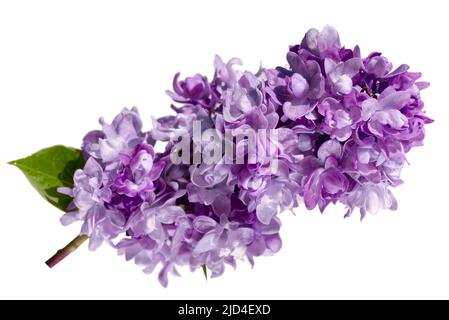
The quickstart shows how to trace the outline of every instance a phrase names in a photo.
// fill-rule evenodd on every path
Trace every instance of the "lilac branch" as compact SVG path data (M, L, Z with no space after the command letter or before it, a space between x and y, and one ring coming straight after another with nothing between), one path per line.
M53 267L61 261L71 253L73 252L82 244L88 239L88 235L79 235L63 248L59 250L49 259L45 262L49 268Z

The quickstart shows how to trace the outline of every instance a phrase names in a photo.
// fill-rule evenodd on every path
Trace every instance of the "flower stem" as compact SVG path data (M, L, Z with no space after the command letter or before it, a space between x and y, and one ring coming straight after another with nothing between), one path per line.
M53 267L74 251L83 243L88 239L88 235L79 235L63 248L59 250L49 259L45 262L49 268Z

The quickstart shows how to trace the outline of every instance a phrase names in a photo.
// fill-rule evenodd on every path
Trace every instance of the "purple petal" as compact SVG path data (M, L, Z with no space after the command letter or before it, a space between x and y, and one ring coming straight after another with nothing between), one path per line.
M195 218L193 222L193 226L198 232L202 233L206 233L212 230L217 226L217 222L213 219L209 217L205 216L199 216Z

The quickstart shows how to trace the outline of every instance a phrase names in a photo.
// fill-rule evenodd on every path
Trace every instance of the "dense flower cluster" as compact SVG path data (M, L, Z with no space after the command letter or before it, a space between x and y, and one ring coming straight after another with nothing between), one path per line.
M240 59L233 59L226 63L216 56L214 74L211 80L200 74L180 80L180 75L176 73L169 96L178 104L173 115L153 120L153 130L143 133L141 120L136 108L123 110L110 125L100 118L102 130L89 132L85 137L82 148L87 161L84 169L76 171L74 178L75 188L59 190L73 197L72 209L62 219L64 225L79 220L83 222L81 233L90 236L90 249L95 249L104 241L108 242L129 260L133 259L149 273L160 265L159 281L166 287L168 273L178 274L176 266L188 265L193 271L205 265L214 277L223 274L225 263L235 267L237 260L245 258L253 265L254 257L276 253L281 248L279 212L297 207L302 200L308 210L317 207L322 212L329 203L340 202L348 208L347 217L357 208L363 218L367 212L375 213L380 209L396 209L397 203L389 188L401 184L400 171L406 161L405 155L412 147L421 145L424 137L424 125L432 121L424 115L420 91L429 84L417 81L422 74L408 71L408 66L402 65L393 71L392 63L378 52L373 52L363 59L358 46L351 50L341 46L337 31L327 26L321 32L311 28L299 45L291 46L287 54L288 68L262 69L255 73L239 70ZM175 150L180 136L193 134L193 121L201 122L201 130L212 129L225 141L225 131L230 131L233 137L251 130L271 130L276 136L261 135L256 138L257 148L267 156L240 164L224 162L225 155L219 154L216 163L174 164L169 157ZM232 141L233 148L249 158L248 141ZM157 143L165 145L165 151L157 153L153 149Z

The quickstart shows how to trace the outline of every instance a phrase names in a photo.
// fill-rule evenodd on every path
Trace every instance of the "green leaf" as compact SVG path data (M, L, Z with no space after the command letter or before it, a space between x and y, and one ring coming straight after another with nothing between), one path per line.
M204 265L202 265L202 270L206 280L207 282L208 276L207 271L207 267L204 263Z
M47 201L65 212L71 200L69 196L64 195L57 192L57 187L73 187L73 175L76 169L83 167L85 162L81 151L77 149L60 145L58 145L41 150L25 158L9 162L11 164L17 167L21 170L32 185Z

